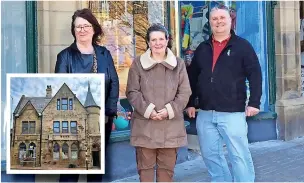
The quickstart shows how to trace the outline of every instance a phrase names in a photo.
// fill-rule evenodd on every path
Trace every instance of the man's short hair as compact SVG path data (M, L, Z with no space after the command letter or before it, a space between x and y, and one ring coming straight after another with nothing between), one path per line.
M230 9L227 7L223 5L217 5L211 9L209 15L209 20L211 17L211 13L217 10L225 10L227 12L230 17L231 17L230 13Z

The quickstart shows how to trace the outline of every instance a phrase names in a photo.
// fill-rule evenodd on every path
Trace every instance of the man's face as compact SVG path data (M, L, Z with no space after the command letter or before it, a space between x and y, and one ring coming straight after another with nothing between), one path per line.
M221 34L225 33L229 34L230 33L231 25L231 18L227 10L219 9L215 10L213 10L210 15L210 23L213 34Z

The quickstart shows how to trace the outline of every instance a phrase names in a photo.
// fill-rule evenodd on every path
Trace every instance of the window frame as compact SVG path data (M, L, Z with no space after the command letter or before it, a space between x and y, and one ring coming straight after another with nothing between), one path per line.
M53 121L53 134L60 134L61 130L60 132L60 126L61 126L60 123L60 121ZM59 132L55 132L55 128L58 129L57 128L59 129ZM59 125L58 127L54 127L56 126L55 125L55 123L58 123Z
M63 143L61 148L62 150L61 149L62 155L62 159L66 159L64 160L69 159L69 146L66 142L64 143ZM66 154L67 158L64 158L63 154L66 152L65 150L67 150L67 155Z
M68 121L62 121L61 129L61 133L69 133L69 125ZM66 124L66 127L64 127L64 124ZM67 131L64 131L65 130Z
M61 98L61 103L60 107L61 105L61 110L64 110L65 111L69 109L68 100L68 98ZM64 101L66 101L66 104L64 104ZM67 108L64 108L65 107Z
M70 121L70 133L73 134L77 134L77 121ZM72 127L72 123L73 125L75 122L75 127ZM73 133L73 131L75 128L75 133Z
M73 110L73 100L74 99L70 98L68 100L68 110Z

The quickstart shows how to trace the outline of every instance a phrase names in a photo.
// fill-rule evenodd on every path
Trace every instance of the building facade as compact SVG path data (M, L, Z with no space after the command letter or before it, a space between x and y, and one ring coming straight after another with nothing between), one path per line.
M17 169L27 167L41 167L41 169L72 168L78 168L89 169L100 166L100 141L101 135L99 125L100 108L95 102L89 86L88 87L87 96L84 104L82 104L75 94L71 90L68 86L64 83L55 95L52 95L52 88L49 84L46 89L46 96L42 97L30 97L22 96L13 114L14 117L11 144L11 167Z

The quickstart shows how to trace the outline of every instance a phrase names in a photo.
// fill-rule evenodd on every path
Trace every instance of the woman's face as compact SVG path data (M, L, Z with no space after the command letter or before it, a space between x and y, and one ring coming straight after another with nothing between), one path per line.
M167 40L164 32L160 31L154 31L150 33L149 38L150 38L148 43L151 50L152 54L165 54L168 43L168 40Z
M93 34L94 36L94 30L92 24L90 24L87 20L80 17L77 17L74 22L75 27L74 29L77 43L78 42L92 42Z

